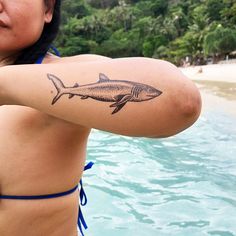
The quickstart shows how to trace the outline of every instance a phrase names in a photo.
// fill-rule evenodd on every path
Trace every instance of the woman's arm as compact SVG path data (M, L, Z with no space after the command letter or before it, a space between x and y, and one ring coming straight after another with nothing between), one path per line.
M62 119L84 126L130 136L163 137L169 136L177 133L192 125L198 117L201 109L201 99L198 91L194 84L188 79L174 66L170 63L158 60L146 58L124 58L120 59L78 63L34 65L7 66L0 69L0 105L21 105L31 107L56 117Z

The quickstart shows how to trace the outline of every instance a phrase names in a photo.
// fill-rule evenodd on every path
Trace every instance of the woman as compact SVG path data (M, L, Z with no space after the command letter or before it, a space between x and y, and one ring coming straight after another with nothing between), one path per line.
M122 135L150 137L166 137L177 133L192 125L198 117L201 109L201 101L199 93L193 83L183 76L175 66L163 61L145 58L130 58L112 59L96 55L82 55L64 58L59 58L49 53L46 53L57 32L60 2L56 0L0 0L0 150L0 236L37 236L41 235L54 236L77 236L78 194L75 187L81 178L85 162L86 144L91 128L95 128ZM26 196L30 197L39 196L32 200L10 198L10 196ZM56 197L54 193L63 193ZM34 64L42 61L42 65Z

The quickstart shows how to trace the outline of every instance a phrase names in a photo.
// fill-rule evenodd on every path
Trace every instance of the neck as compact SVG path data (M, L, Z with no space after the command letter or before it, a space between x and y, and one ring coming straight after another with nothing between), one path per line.
M12 65L16 59L18 57L19 53L5 54L1 54L0 52L0 67L6 66L8 65Z

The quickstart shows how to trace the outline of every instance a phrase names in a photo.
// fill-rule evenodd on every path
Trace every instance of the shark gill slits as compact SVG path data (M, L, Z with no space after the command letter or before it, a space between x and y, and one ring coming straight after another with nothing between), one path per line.
M135 85L132 89L132 93L134 97L138 97L136 95L136 89L137 89Z
M139 95L142 90L142 88L137 86L135 86L134 89L134 95L137 99Z
M142 89L140 86L138 90L138 95L141 93Z
M136 87L132 87L131 90L131 94L134 95L134 88Z
M138 98L138 95L139 91L138 87L136 87L135 92L135 97Z

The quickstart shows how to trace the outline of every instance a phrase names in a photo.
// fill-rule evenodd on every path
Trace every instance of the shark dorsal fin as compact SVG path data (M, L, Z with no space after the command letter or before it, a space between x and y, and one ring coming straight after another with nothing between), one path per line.
M100 73L99 76L99 82L107 82L111 80L104 74Z

